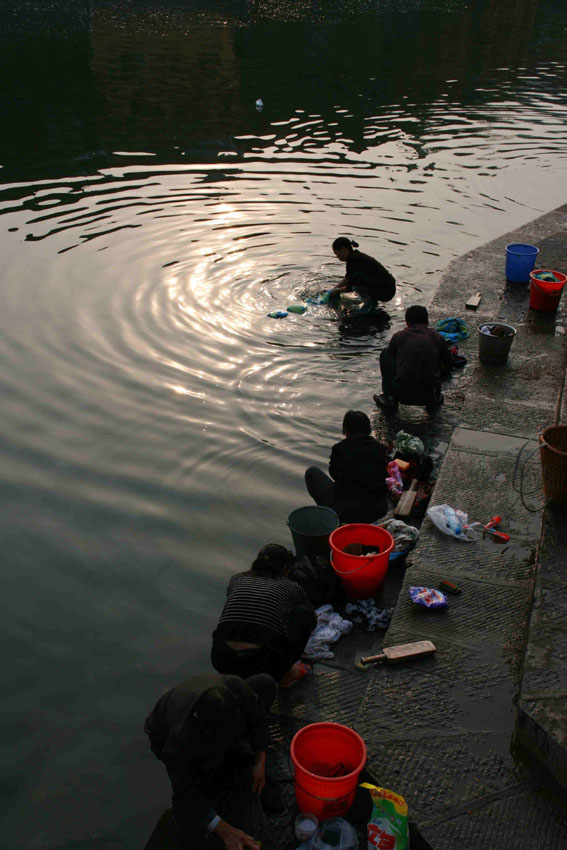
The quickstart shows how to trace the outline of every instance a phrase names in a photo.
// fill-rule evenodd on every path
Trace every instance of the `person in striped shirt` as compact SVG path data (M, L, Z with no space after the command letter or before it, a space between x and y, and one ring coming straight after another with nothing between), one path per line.
M227 599L213 637L211 657L212 665L219 673L240 675L243 679L259 673L268 673L283 687L289 687L311 672L311 668L299 660L316 622L315 612L304 590L288 577L293 554L280 544L267 544L260 550L249 571L236 574L231 578L227 591Z

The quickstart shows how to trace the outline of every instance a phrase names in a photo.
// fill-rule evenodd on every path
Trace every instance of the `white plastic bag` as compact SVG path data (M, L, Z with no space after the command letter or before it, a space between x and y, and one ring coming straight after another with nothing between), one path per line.
M358 850L359 844L356 829L343 818L338 817L324 822L319 825L318 831L312 840L310 850Z
M427 514L436 527L445 534L463 542L473 542L477 540L477 535L473 529L468 525L468 516L465 512L453 508L446 504L432 506L427 510Z

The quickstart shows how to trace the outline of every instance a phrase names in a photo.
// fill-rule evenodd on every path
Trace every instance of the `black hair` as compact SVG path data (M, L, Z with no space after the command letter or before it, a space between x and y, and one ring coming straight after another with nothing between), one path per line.
M193 711L196 716L200 731L207 739L216 737L220 729L225 729L229 724L233 723L238 714L238 704L233 694L225 687L213 686L202 691L197 698Z
M346 413L343 420L343 433L351 435L357 435L366 436L370 435L371 427L369 418L364 412L360 411L349 410Z
M349 249L356 248L358 247L358 243L356 241L348 239L347 237L337 237L332 244L333 251L337 251L345 247Z
M249 572L253 574L259 574L271 577L278 578L283 576L285 570L290 567L293 557L293 553L282 545L270 543L262 547L253 563Z
M423 306L417 305L408 307L405 313L405 320L408 325L422 324L427 325L429 320L427 309Z

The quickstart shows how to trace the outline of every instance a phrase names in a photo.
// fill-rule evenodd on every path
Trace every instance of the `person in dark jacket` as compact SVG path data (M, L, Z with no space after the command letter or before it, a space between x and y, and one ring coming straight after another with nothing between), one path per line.
M347 265L344 280L330 291L330 298L338 296L343 292L356 292L363 302L359 313L371 312L377 305L378 301L386 302L391 300L395 295L396 287L395 279L385 267L374 258L357 250L358 243L345 237L338 237L333 243L332 247L336 257Z
M213 637L211 659L213 667L219 672L247 677L257 673L269 673L283 687L290 687L310 673L311 668L299 660L311 633L317 622L313 607L303 589L287 577L293 558L292 552L278 544L267 544L260 550L249 571L237 574L231 578L227 591L227 599Z
M371 428L368 416L361 411L348 410L343 419L344 439L332 447L329 468L330 477L317 467L309 467L305 474L305 481L309 493L316 503L334 509L342 522L373 522L384 515L388 508L388 494L385 480L387 476L387 458L385 448L370 435Z
M435 330L428 326L428 313L426 307L415 305L408 308L405 314L406 328L394 334L387 348L382 350L380 357L380 366L382 378L382 394L373 396L375 402L378 406L395 410L398 402L411 405L424 405L431 409L443 403L443 396L441 392L441 377L449 374L451 370L451 356L446 340Z
M259 850L259 844L239 826L234 824L245 819L246 804L255 792L261 793L265 785L265 752L267 744L266 714L275 696L275 681L265 674L255 676L245 681L235 676L201 674L190 678L162 695L145 721L144 730L149 737L152 753L165 764L172 785L174 818L177 826L179 846L185 850L224 846L229 850Z

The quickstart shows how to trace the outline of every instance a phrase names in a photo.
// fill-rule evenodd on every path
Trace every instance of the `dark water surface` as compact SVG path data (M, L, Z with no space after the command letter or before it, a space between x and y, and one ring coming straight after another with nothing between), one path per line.
M301 477L308 462L325 462L347 407L370 410L377 383L377 352L410 302L427 302L450 259L563 203L567 157L567 8L562 0L375 0L252 2L30 2L0 3L2 70L0 383L4 410L0 422L3 653L1 841L2 848L140 848L167 802L168 786L141 733L142 720L162 690L208 665L210 638L231 572L247 567L261 543L290 542L285 522L290 510L308 502ZM277 323L265 315L337 282L343 269L329 251L333 237L348 234L392 270L399 282L398 298L388 306L390 327L358 324L321 307Z

